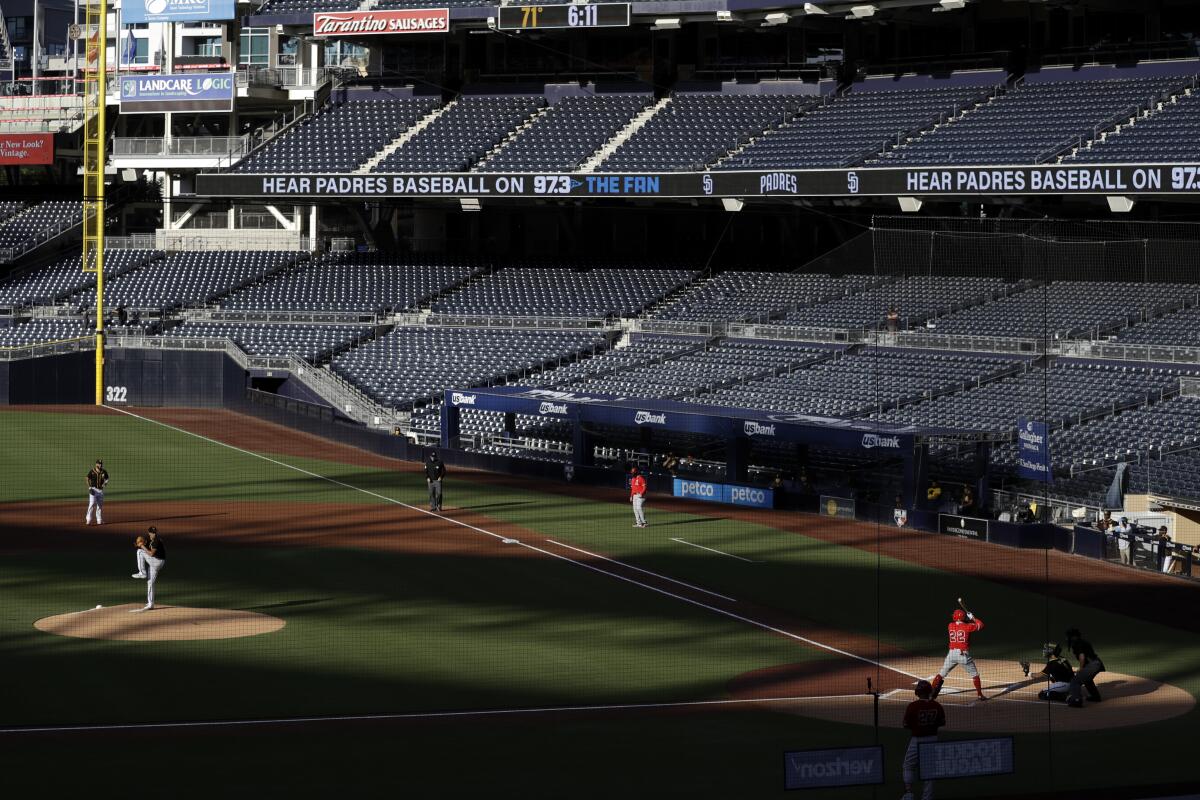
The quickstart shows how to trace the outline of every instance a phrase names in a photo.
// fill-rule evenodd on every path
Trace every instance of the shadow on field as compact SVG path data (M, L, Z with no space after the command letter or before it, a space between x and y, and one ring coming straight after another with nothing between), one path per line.
M319 598L295 600L286 601L262 605L239 608L234 610L247 611L261 611L321 603L330 602L336 598L327 597L325 598Z

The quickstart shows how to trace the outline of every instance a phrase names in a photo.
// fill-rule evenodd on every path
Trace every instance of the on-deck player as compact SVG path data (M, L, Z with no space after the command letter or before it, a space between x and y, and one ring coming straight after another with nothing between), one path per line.
M932 697L936 698L939 694L945 678L956 666L963 666L972 679L979 701L988 699L982 692L980 675L970 652L970 634L983 630L984 625L982 620L961 609L956 609L948 626L949 649L941 669L932 682Z
M917 699L909 704L904 713L902 724L912 735L903 759L902 774L905 785L905 794L902 800L913 800L912 788L916 779L919 749L920 743L936 741L938 729L946 724L945 712L941 704L932 699L933 688L928 681L920 680L915 684L915 692ZM922 795L923 800L931 800L933 796L933 781L925 780Z

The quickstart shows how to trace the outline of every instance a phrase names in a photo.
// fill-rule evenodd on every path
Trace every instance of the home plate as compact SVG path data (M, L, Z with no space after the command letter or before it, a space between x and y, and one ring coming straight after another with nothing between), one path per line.
M520 544L519 540L511 538L502 539L502 543L507 544Z

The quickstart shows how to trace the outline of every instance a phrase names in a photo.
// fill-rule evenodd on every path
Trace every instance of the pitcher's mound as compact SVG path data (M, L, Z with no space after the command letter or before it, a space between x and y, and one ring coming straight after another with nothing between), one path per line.
M124 604L41 618L33 624L41 631L69 637L133 641L197 640L239 638L274 632L284 627L285 621L276 617L250 611L162 606L149 611L133 613L141 604Z

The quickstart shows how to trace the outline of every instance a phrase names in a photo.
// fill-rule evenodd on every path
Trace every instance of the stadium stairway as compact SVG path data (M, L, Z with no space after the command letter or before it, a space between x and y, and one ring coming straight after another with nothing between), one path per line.
M628 125L581 164L578 172L587 173L593 172L625 142L632 136L660 111L669 104L671 98L668 96L653 104L633 118Z
M402 147L415 136L431 124L444 113L450 111L458 102L458 98L455 99L436 108L427 114L415 124L365 162L358 169L354 170L354 174L370 174L383 160Z
M887 152L899 152L921 141L929 134L945 125L952 125L967 117L980 108L993 104L1008 92L1008 86L1000 86L988 94L983 101L975 104L944 120L907 138ZM878 166L886 165L887 161L881 161L884 157L884 152L880 152L871 158L865 159L863 163L867 165Z
M1196 88L1190 85L1176 87L1168 98L1139 109L1134 116L1107 129L1068 152L1060 154L1054 163L1074 162L1081 153L1087 153L1097 146L1106 143L1111 139L1116 139L1134 129L1146 120L1156 119L1178 108L1181 98L1191 96Z
M481 172L485 166L509 144L524 133L554 108L553 104L547 104L536 111L490 150L478 161L471 167L470 172Z
M707 166L711 169L717 168L725 162L742 154L745 149L761 139L769 136L788 126L814 109L832 101L833 97L827 94L823 96L818 100L797 109L794 113L790 113L780 124L767 128L757 135L750 137L733 149L728 151Z

